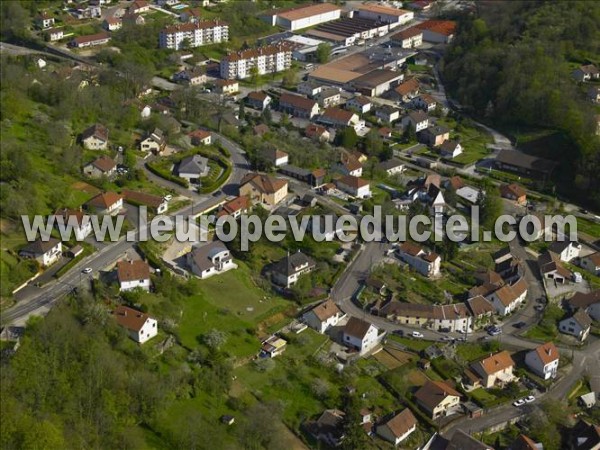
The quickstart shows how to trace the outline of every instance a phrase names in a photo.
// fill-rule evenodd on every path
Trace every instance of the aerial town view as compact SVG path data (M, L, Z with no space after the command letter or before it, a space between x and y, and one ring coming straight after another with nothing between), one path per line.
M371 450L600 450L600 1L585 0L5 0L0 3L0 449Z

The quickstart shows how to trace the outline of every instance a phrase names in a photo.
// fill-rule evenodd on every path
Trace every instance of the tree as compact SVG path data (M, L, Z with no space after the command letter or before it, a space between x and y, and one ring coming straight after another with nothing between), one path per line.
M249 71L250 75L250 82L255 88L259 88L258 87L260 76L259 70L257 66L256 65L252 67L251 67Z
M343 424L344 434L345 437L342 442L342 450L351 450L363 448L366 448L367 444L367 435L361 425L361 418L360 413L361 405L359 399L352 395L347 394L344 400L344 407L345 415Z
M207 334L203 336L203 342L212 350L218 350L224 345L227 340L227 335L223 332L219 330L211 329Z
M370 156L377 156L381 154L383 149L383 141L376 128L372 128L366 136L364 144L365 144L365 149L366 153Z
M355 148L358 140L358 137L353 127L346 127L341 132L336 134L336 144L348 149Z
M238 117L240 121L243 121L245 118L245 107L243 101L241 101L238 110Z
M486 229L493 230L495 222L502 212L502 203L498 187L488 180L486 180L480 190L476 205L480 208L480 224Z
M293 66L284 72L282 80L282 85L283 87L288 89L293 88L297 85L298 80L298 76L297 67Z
M262 111L261 116L265 124L270 125L272 121L272 114L269 106Z
M322 64L327 63L329 60L331 53L331 47L329 44L325 43L321 43L317 46L316 55L317 61Z

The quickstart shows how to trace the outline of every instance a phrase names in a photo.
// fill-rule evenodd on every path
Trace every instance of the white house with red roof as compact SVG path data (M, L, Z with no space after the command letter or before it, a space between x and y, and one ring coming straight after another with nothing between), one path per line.
M345 317L345 315L330 298L324 302L321 303L310 310L303 315L303 319L306 324L320 333L324 333L332 327L336 326L341 319Z
M119 261L117 264L117 277L120 287L120 292L127 291L139 288L149 292L150 288L150 266L145 261L139 260L133 260L131 261Z
M116 322L121 326L126 329L130 337L136 342L142 344L156 336L158 332L157 320L151 317L147 314L129 307L121 305L116 308L113 312Z
M553 342L548 342L527 353L525 357L525 362L531 371L545 380L556 377L559 364L559 351Z
M350 175L347 175L336 181L337 188L346 193L354 197L359 198L367 198L371 196L370 185L369 181L362 178Z

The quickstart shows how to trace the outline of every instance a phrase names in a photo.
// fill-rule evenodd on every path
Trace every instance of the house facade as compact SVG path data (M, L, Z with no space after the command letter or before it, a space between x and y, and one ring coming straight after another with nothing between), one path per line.
M279 106L280 110L296 117L310 119L319 113L319 107L316 101L303 97L291 94L281 94L279 101Z
M103 150L107 149L108 145L108 129L102 125L98 124L95 124L83 131L81 135L81 141L83 145L86 149L93 150Z
M417 422L416 418L410 409L406 408L401 412L395 415L390 419L382 424L376 426L376 431L377 435L396 446L398 445L406 439L416 430Z
M123 197L120 195L110 191L102 193L94 197L87 202L85 206L90 213L94 213L100 215L115 215L120 212L123 207Z
M273 265L271 276L273 282L278 285L289 289L292 286L298 281L300 277L314 270L316 266L316 264L314 260L302 252L298 251L283 258Z
M592 323L592 319L583 309L579 309L574 315L559 322L559 331L565 334L571 335L577 338L578 340L583 341L588 337Z
M552 342L548 342L525 354L525 361L526 364L532 372L546 380L556 377L559 365L559 352L554 343Z
M191 252L186 255L187 263L193 274L197 276L201 279L205 279L215 275L223 273L231 269L238 268L234 262L230 252L224 244L218 241L214 241L208 244L194 247Z
M425 383L415 394L418 406L426 412L431 419L436 419L450 415L457 412L460 401L461 394L446 383L441 381L430 381Z
M374 348L379 342L379 331L374 325L355 317L351 317L348 321L343 330L342 340L345 345L357 350L362 354L367 352Z
M429 277L435 277L440 275L441 257L435 253L427 253L419 246L409 242L405 242L397 249L398 257L412 268L424 276Z
M113 315L117 323L126 329L131 339L140 344L144 343L156 336L158 332L157 320L142 312L126 306L120 305L113 311Z
M95 179L103 177L111 177L116 173L117 165L113 159L106 156L103 156L84 166L83 171L84 175Z
M306 324L320 333L324 333L332 327L336 326L341 319L345 317L345 315L330 298L324 302L316 306L303 315L303 320Z
M581 258L580 263L581 267L593 274L600 277L600 252L596 252Z
M220 74L223 79L244 79L252 76L255 67L259 75L284 71L291 67L292 55L291 46L281 43L274 45L269 45L257 48L244 50L229 54L223 57L220 62Z
M136 289L141 289L146 291L150 291L150 266L145 261L139 260L135 260L131 261L119 261L117 264L117 277L121 292Z
M346 193L356 198L367 198L371 196L370 185L369 181L362 178L350 175L347 175L336 181L337 188Z
M166 48L174 50L180 50L186 45L193 48L218 43L227 42L229 38L229 25L219 20L207 20L205 21L196 21L168 26L161 31L159 35L159 44L160 48Z
M282 179L278 179L267 175L255 173L249 173L241 180L239 190L239 195L248 197L252 202L259 203L265 206L273 207L280 203L288 195L288 182Z
M33 242L24 247L19 253L20 256L24 258L35 259L41 266L46 267L51 265L60 259L62 255L62 243L58 239L50 238L46 241L39 238Z
M513 372L515 363L510 355L507 351L502 351L476 362L471 365L471 369L482 379L481 383L483 387L488 388L494 387L496 385L504 386L515 379Z

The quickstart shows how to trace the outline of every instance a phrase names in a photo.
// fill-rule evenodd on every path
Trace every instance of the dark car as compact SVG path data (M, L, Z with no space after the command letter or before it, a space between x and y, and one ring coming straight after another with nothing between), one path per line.
M394 334L399 336L403 336L404 335L404 331L400 329L396 329L398 330L394 330L393 333Z
M518 329L520 329L526 326L526 322L521 321L516 323L512 326Z

